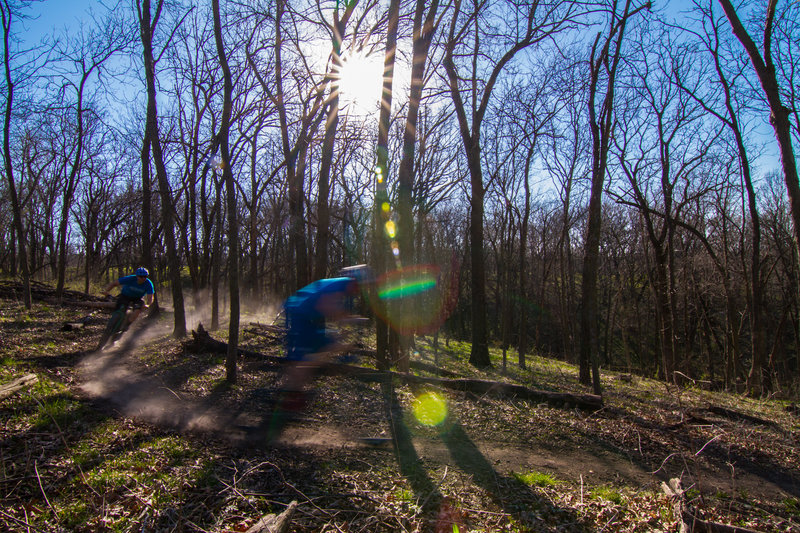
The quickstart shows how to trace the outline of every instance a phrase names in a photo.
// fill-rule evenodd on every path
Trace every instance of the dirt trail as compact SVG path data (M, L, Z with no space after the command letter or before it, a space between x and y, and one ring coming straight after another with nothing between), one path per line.
M369 449L370 453L386 453L388 460L395 460L401 451L389 437L373 446L362 437L388 437L392 434L387 422L376 436L374 423L367 433L359 432L357 426L345 427L325 422L310 412L286 424L277 436L267 437L273 426L270 392L265 390L263 408L254 409L252 403L232 409L213 394L201 397L173 390L160 378L143 372L130 348L124 346L87 355L78 366L80 387L90 398L106 401L116 411L133 418L185 432L207 432L226 437L239 446L257 446L294 447L308 450ZM514 445L486 438L457 442L445 435L439 438L410 434L404 445L412 456L429 465L438 465L464 469L475 468L505 476L515 472L539 471L553 474L557 478L590 485L617 484L643 488L658 488L660 481L682 474L685 480L693 481L705 492L734 494L738 491L775 500L786 497L786 492L761 476L745 471L723 471L685 467L673 461L654 474L621 453L608 450L602 446L570 447L554 452L533 444L529 446Z

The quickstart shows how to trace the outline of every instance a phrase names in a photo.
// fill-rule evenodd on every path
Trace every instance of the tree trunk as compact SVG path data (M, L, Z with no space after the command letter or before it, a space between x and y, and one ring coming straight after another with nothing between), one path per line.
M623 12L619 17L615 11L610 25L609 34L599 55L595 57L601 34L597 35L590 58L590 86L589 109L593 148L592 178L585 243L582 288L581 321L581 334L579 358L579 378L581 383L589 385L589 370L591 365L592 382L595 394L601 394L597 358L598 341L597 330L597 280L599 264L599 248L601 229L602 192L604 185L610 139L612 134L615 80L625 28L628 18L646 6L630 11L631 0L626 0ZM595 107L595 100L600 71L604 66L606 70L606 89L599 115ZM613 55L609 55L609 50L613 43L615 48Z
M518 364L521 369L526 369L526 356L528 349L528 321L527 317L528 309L526 304L527 298L527 274L526 270L528 247L528 238L531 197L529 178L530 169L533 156L535 143L531 144L527 154L523 178L524 198L524 207L522 216L520 233L519 268L518 278L519 300L524 303L520 306L518 349Z
M6 87L6 100L3 133L3 153L6 177L11 199L17 243L16 255L20 266L23 284L23 301L26 309L31 309L32 305L31 295L30 274L25 239L26 233L23 226L21 205L17 193L13 170L10 143L12 111L13 107L14 85L11 74L11 56L9 47L11 34L12 13L7 3L3 1L0 5L0 16L2 20L4 47L4 64Z
M772 29L778 0L769 0L764 27L763 56L741 22L730 0L718 0L729 21L733 32L745 49L751 61L769 105L770 111L770 120L779 146L793 225L795 245L795 259L800 265L800 206L800 186L796 161L793 150L789 117L791 111L783 105L771 51ZM765 368L765 350L759 310L755 309L753 316L754 338L754 349L753 366L748 380L752 393L764 393L763 386ZM753 278L753 306L758 305L762 297L759 278L760 270L756 272L754 267ZM756 262L756 252L754 248L753 257ZM751 217L754 212L751 205Z
M314 272L313 279L322 279L327 275L328 263L328 251L330 239L330 210L329 206L331 174L336 134L339 120L339 89L340 85L338 73L334 72L330 89L330 96L327 103L328 109L321 155L321 162L318 180L317 229L317 246L315 252ZM334 71L341 71L342 64L341 57L341 48L347 22L357 2L349 2L340 21L338 9L334 10L332 54Z
M382 275L388 268L388 258L390 253L384 225L388 220L389 213L381 207L388 202L387 182L389 177L388 140L392 99L393 79L400 0L391 0L388 17L389 21L384 62L384 71L377 144L377 154L375 192L375 205L373 211L373 262L376 277ZM390 342L389 325L385 320L379 318L376 322L376 341L378 365L382 369L388 368L389 360L389 346ZM384 306L374 293L372 297L379 309ZM378 315L385 316L384 312Z
M486 294L486 278L484 248L484 202L485 192L480 157L480 145L479 136L468 149L468 164L470 172L470 181L472 194L470 202L470 241L471 275L472 344L469 363L478 368L490 367L491 363L488 351L488 330L486 310L487 301Z
M222 33L219 0L212 0L215 42L224 80L223 107L220 128L216 142L220 149L223 177L225 184L228 215L228 265L230 308L228 346L226 361L226 381L231 384L236 383L240 313L239 286L239 232L235 184L230 161L229 134L232 105L233 82L224 47Z
M419 109L422 96L425 69L430 45L435 29L433 24L438 6L438 0L433 1L423 22L423 18L426 1L417 0L414 18L413 35L413 46L410 95L403 139L403 151L398 173L398 233L399 249L407 264L415 263L414 246L414 230L412 197L414 181L414 166ZM408 369L409 346L412 341L404 334L401 338L401 368ZM406 305L402 312L404 316L415 312ZM409 334L413 340L413 331Z
M181 264L176 244L174 229L174 206L158 130L158 115L156 101L155 66L152 44L152 39L155 29L152 25L153 20L157 20L163 6L163 0L157 0L157 16L151 19L150 0L137 0L137 6L142 6L139 14L147 90L147 105L146 136L150 143L162 202L162 210L163 232L167 247L168 274L171 282L174 314L174 322L173 337L180 338L186 335L186 326L181 279Z

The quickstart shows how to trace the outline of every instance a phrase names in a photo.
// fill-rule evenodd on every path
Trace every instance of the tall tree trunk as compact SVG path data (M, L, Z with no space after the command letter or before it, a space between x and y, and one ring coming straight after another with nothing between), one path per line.
M341 58L341 49L347 23L358 1L347 2L344 14L340 20L338 6L334 13L334 19L332 27L333 37L332 61L334 72L331 82L325 131L321 154L321 162L318 180L317 229L317 244L315 252L314 270L313 279L320 279L326 277L328 266L328 252L330 237L330 211L329 204L331 175L336 133L339 120L339 98L340 82L338 73L341 72L342 63Z
M153 245L152 228L152 180L150 172L150 156L151 144L147 129L145 129L143 140L141 153L142 175L142 224L140 229L141 235L141 254L140 263L153 273L154 269L152 254Z
M403 139L403 150L398 172L398 240L400 253L407 263L414 263L414 228L412 198L414 179L414 168L419 110L421 102L426 64L430 45L435 29L433 24L438 7L438 0L433 0L425 19L425 0L417 0L413 24L413 45L410 95ZM410 366L408 346L413 342L413 331L401 337L401 359L400 368L406 371ZM406 316L414 311L406 306L401 313Z
M11 73L11 55L9 46L11 38L11 27L13 15L7 0L3 0L0 4L0 16L2 20L4 48L4 66L6 86L6 100L3 131L3 152L5 171L11 199L14 222L14 227L17 239L16 257L20 266L23 284L23 301L26 309L31 309L32 305L31 295L30 274L25 239L26 232L24 230L22 218L22 211L16 188L16 183L14 177L10 144L10 133L13 104L14 84Z
M171 283L174 313L174 322L173 337L180 338L186 335L186 322L181 280L181 264L177 249L174 228L174 205L158 131L158 115L156 102L155 63L152 45L152 40L155 29L154 23L158 21L163 5L163 0L157 0L155 16L151 18L150 0L136 0L139 11L140 33L142 42L147 90L147 100L146 137L150 144L158 182L162 205L163 232L167 248L168 275Z
M210 280L212 296L211 323L211 331L219 329L219 288L221 275L222 247L222 209L219 205L216 211L216 220L213 226L213 240L210 265ZM217 198L217 203L221 201L218 193Z
M400 0L391 0L388 16L388 27L384 63L383 84L378 129L377 149L376 160L375 205L373 211L373 262L375 273L378 277L388 269L388 258L391 253L386 235L385 224L388 220L389 211L383 208L384 203L388 205L387 181L389 176L388 141L392 100L393 79ZM389 368L389 324L385 321L379 318L376 322L376 348L379 367ZM372 297L378 307L383 306L375 293ZM385 316L384 312L378 315Z
M260 205L260 198L259 185L257 177L258 173L257 163L258 147L257 143L260 125L254 133L250 140L251 144L250 149L250 170L251 192L252 197L249 207L249 223L247 231L249 235L249 240L250 244L249 255L250 270L249 275L249 298L254 302L260 293L260 286L261 276L259 276L258 261L258 244L259 234L258 213Z
M530 6L524 15L527 21L526 32L515 40L496 61L488 76L483 80L479 80L478 57L488 52L480 50L480 12L471 14L462 27L458 29L458 23L461 12L461 0L455 0L453 8L453 13L445 47L444 64L448 78L449 90L459 125L459 131L464 149L470 176L470 225L469 238L471 265L471 282L472 342L470 363L477 368L491 367L488 349L488 339L485 255L483 237L485 187L483 181L481 158L481 128L495 86L506 65L519 53L560 26L561 21L548 20L547 30L535 21L539 2ZM471 52L471 72L468 78L459 74L455 63L456 49L474 25L474 41ZM463 96L461 84L466 79L471 102L468 110ZM482 4L476 3L476 9L480 11Z
M520 307L518 350L518 364L521 369L526 369L526 356L528 349L528 320L527 316L528 312L527 305L523 302L527 302L527 265L529 220L531 207L531 196L529 176L534 150L535 143L531 143L526 157L524 175L522 176L524 193L524 205L521 223L520 235L519 268L518 280L519 298L523 303Z
M800 185L798 185L798 173L791 138L789 118L789 109L783 106L771 52L772 27L778 0L769 0L764 30L763 57L741 22L730 0L719 0L722 7L731 25L733 32L745 49L757 74L771 111L770 121L780 148L781 159L793 223L795 243L800 243ZM766 367L766 346L763 319L763 295L760 264L760 219L758 215L748 161L737 123L730 102L728 88L726 84L726 103L739 150L740 162L748 197L748 205L753 225L752 278L752 310L751 327L753 331L753 361L748 380L748 388L751 394L764 394L764 380L769 371ZM800 262L800 258L794 257Z
M590 58L590 82L589 111L593 146L592 155L592 177L585 242L582 287L580 352L579 353L579 381L588 386L590 365L594 394L601 394L597 356L598 345L597 322L598 313L597 292L597 281L599 265L599 247L601 232L601 223L602 193L604 185L610 139L612 134L615 80L625 28L628 18L645 7L640 7L631 12L631 0L626 0L622 15L613 12L608 35L602 48L596 56L601 34L597 35ZM595 101L600 73L604 67L606 72L606 91L599 113L595 106ZM613 43L615 48L612 55L608 54Z
M470 185L472 194L470 202L470 243L471 275L472 344L469 363L478 368L483 368L491 366L488 350L488 328L486 310L487 301L486 292L486 277L484 247L484 204L485 192L480 157L480 138L479 131L469 147L467 155L470 174Z
M259 77L260 82L270 96L278 112L281 131L282 145L286 166L288 190L289 220L289 248L294 255L295 267L291 273L290 286L295 290L307 284L310 273L306 235L306 224L304 212L305 193L304 188L304 175L309 146L312 136L324 114L319 112L323 102L323 96L326 80L317 86L317 95L314 103L308 111L304 110L295 144L291 147L289 125L284 100L283 78L285 75L282 54L283 41L282 18L286 8L285 0L277 0L275 19L275 64L276 90L273 96L263 79ZM248 61L254 61L248 52Z
M223 108L219 132L216 141L219 146L222 160L222 170L225 183L228 215L228 264L230 307L229 332L226 362L226 382L235 384L237 377L237 365L240 312L239 289L239 237L237 207L234 179L230 162L229 133L232 102L233 82L224 47L222 35L219 0L212 0L215 42L224 80L223 103Z

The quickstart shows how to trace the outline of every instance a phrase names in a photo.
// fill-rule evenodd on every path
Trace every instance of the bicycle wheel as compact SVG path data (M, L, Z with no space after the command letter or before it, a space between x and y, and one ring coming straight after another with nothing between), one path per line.
M126 308L119 308L113 312L109 319L105 329L102 334L98 343L97 350L101 350L113 335L121 330L126 314Z

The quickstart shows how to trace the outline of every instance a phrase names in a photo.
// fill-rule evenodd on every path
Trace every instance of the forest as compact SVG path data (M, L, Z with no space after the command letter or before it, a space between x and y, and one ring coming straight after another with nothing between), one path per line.
M0 276L21 280L29 308L32 283L51 283L59 297L75 286L87 293L141 265L151 269L160 302L174 310L173 336L185 337L189 318L200 313L211 330L228 325L229 379L236 380L236 351L242 312L279 304L301 286L351 265L368 264L380 279L407 285L423 276L434 288L376 322L378 359L406 369L415 334L439 334L471 343L469 362L477 369L489 367L489 346L502 348L503 365L523 367L534 353L580 365L580 381L600 392L600 372L610 370L760 397L798 395L800 327L800 192L794 148L800 140L800 3L791 1L489 0L266 0L193 2L170 0L98 2L69 33L55 28L35 43L25 38L39 1L1 0L3 55L2 96L4 178L0 186Z

